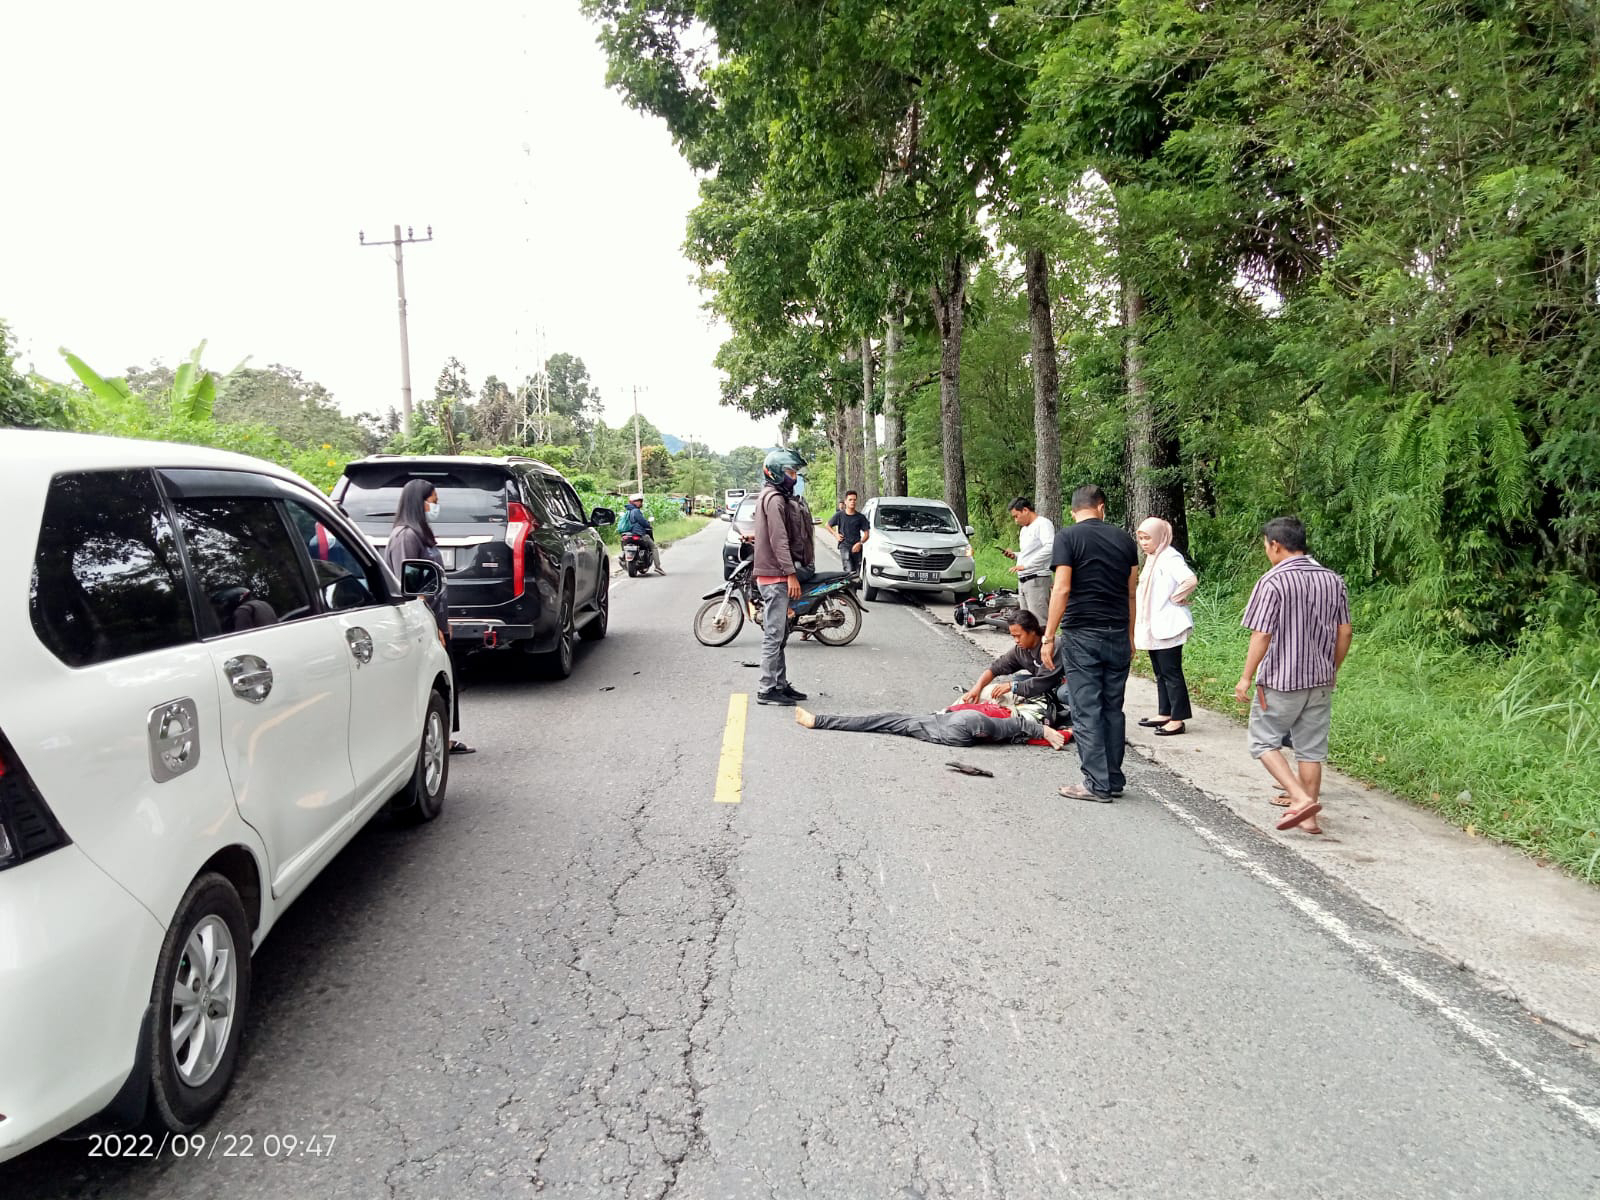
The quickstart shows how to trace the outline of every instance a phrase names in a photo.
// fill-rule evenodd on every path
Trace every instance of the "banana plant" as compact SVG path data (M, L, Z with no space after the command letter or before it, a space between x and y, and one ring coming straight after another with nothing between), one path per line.
M204 339L174 373L173 383L165 396L167 415L172 423L180 425L210 424L214 420L218 375L200 364L206 344ZM141 415L141 405L124 378L102 376L79 357L63 347L60 351L70 368L92 395L114 411L133 417ZM244 366L245 359L230 372L230 376Z

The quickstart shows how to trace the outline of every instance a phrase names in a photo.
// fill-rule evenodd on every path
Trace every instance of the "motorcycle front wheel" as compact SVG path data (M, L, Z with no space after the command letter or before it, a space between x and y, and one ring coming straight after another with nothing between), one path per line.
M694 635L701 644L714 647L728 644L739 634L745 619L741 600L738 595L726 595L704 602L694 617Z
M855 640L861 630L863 622L862 610L850 600L835 595L827 598L819 606L817 613L818 623L813 635L819 642L829 646L844 646ZM839 623L833 624L836 619Z

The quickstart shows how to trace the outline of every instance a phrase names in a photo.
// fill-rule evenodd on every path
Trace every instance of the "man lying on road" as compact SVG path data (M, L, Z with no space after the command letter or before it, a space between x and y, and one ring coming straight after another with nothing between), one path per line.
M1018 699L1040 696L1062 685L1064 678L1063 667L1046 668L1041 661L1042 623L1030 610L1023 609L1011 614L1008 630L1014 643L1013 648L994 660L977 681L960 699L965 703L994 700L1010 695Z
M967 746L983 743L1019 743L1038 742L1058 751L1066 744L1066 735L1031 718L1013 713L999 705L959 705L949 710L925 715L886 712L853 716L814 714L803 708L796 708L796 723L810 729L870 732L907 736L942 745Z

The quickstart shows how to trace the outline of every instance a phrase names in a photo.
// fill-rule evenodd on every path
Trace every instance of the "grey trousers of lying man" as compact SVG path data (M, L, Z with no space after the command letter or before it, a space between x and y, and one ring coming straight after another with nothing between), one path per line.
M1025 716L993 717L974 710L922 715L889 712L855 715L816 715L814 728L819 729L892 734L950 746L969 746L985 742L1016 743L1043 738L1043 730L1038 722Z

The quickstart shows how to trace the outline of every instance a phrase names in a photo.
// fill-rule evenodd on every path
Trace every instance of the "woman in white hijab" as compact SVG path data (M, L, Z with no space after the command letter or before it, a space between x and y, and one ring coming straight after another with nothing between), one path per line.
M1138 527L1137 541L1146 558L1138 583L1135 629L1135 648L1148 651L1157 686L1158 715L1138 721L1141 726L1152 728L1156 736L1172 736L1184 733L1192 711L1182 664L1182 650L1194 623L1188 604L1199 581L1179 551L1172 544L1172 528L1166 520L1151 516Z

